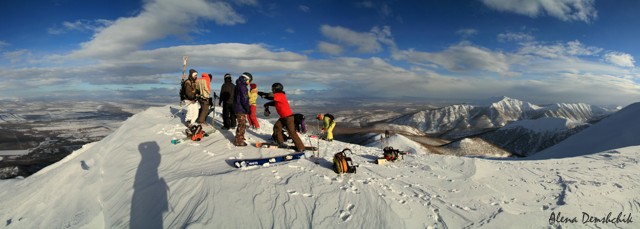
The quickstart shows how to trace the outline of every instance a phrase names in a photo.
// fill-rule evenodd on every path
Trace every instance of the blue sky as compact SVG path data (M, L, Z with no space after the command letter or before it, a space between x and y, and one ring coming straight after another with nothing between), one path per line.
M9 0L0 2L0 98L118 98L122 97L175 99L182 70L182 55L190 55L188 68L214 74L213 88L218 88L226 71L235 76L251 71L260 90L268 90L273 82L282 82L290 95L300 98L376 97L395 99L470 101L496 96L507 96L537 103L566 102L582 102L601 105L625 105L640 100L640 73L635 59L640 53L637 43L640 21L637 11L640 1L545 0L371 1L272 1L250 0L215 1L201 0L90 1L72 0Z

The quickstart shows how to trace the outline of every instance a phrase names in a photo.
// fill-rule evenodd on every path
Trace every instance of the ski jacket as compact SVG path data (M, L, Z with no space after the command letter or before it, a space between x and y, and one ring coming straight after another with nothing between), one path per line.
M208 91L211 92L211 86L210 88L211 79L211 75L209 74L203 73L202 78L203 79L205 80Z
M258 91L256 87L255 89L251 89L248 96L249 96L249 104L252 105L256 105L257 103Z
M240 76L236 81L236 84L234 92L234 109L237 115L238 114L246 114L250 113L250 107L248 97L248 93L247 84L245 80L244 81L244 77Z
M330 114L324 114L322 120L323 124L322 128L324 129L328 128L331 124L335 122L334 120L334 116Z
M190 77L185 81L185 91L186 99L189 100L195 100L196 98L196 80L195 80Z
M300 132L305 133L306 133L305 117L303 114L295 113L297 114L293 114L294 118L294 123L296 127L300 127Z
M283 92L274 92L273 95L273 100L275 104L276 110L280 117L281 118L289 117L289 116L293 115L285 93Z
M234 91L235 85L232 83L230 78L226 78L225 81L225 82L222 86L220 92L220 103L233 104L234 96Z

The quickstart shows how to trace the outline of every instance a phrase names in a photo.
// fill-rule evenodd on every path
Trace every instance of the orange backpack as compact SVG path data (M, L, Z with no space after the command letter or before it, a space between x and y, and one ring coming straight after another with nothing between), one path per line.
M347 148L344 149L344 150L335 154L333 160L333 167L335 172L340 174L345 173L356 173L356 169L358 166L353 164L353 162L351 158L346 156L347 151L353 154L351 150Z

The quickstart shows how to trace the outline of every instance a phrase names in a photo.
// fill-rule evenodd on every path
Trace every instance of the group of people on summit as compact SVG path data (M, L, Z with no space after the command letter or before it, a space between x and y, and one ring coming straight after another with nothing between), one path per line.
M228 130L236 127L234 146L247 146L244 135L247 127L247 119L250 128L259 129L260 125L257 118L257 97L268 100L264 105L264 116L270 116L269 106L274 106L279 117L273 127L273 140L279 145L284 146L286 137L283 133L285 129L298 152L304 151L305 147L297 133L306 133L305 116L301 114L294 114L291 109L282 84L277 82L272 84L271 93L259 92L253 80L252 73L244 72L237 79L234 86L232 82L232 76L228 73L224 75L224 82L221 87L218 105L222 107L222 129ZM185 125L187 125L187 135L200 131L208 116L210 107L215 105L216 94L211 95L210 85L212 78L211 74L203 73L201 79L197 79L198 72L190 68L188 79L184 80L181 92L181 99L186 105ZM315 117L322 122L322 131L327 133L325 140L333 141L333 130L336 124L334 116L330 114L319 114Z

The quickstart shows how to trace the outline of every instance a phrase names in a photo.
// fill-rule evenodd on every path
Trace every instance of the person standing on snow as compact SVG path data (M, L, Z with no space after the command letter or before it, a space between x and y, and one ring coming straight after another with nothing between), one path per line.
M185 118L185 123L189 130L194 126L197 120L199 111L199 105L197 101L196 86L196 80L198 72L193 69L189 69L189 76L185 83L185 92L186 98L184 101L187 107L187 112Z
M249 91L249 95L250 113L248 116L250 126L254 129L258 129L261 127L260 126L257 119L256 110L258 93L257 86L255 83L251 83L250 86L251 90Z
M228 73L224 75L224 83L221 88L220 93L219 105L223 108L222 116L223 120L223 129L227 130L236 127L236 124L233 99L234 101L234 90L235 86L232 82L231 75Z
M246 128L246 124L247 116L251 112L249 103L247 86L249 85L252 80L252 76L249 72L245 72L237 79L236 84L234 91L234 106L237 124L234 146L247 146L244 136Z
M298 135L295 129L293 113L287 100L285 92L283 90L283 85L279 83L275 83L272 85L273 97L267 96L264 98L274 100L264 105L266 114L268 111L268 106L275 106L276 110L280 117L275 123L273 129L273 133L276 135L276 143L284 147L284 140L282 132L283 127L286 127L287 131L294 143L297 152L304 152L305 147Z
M326 113L328 114L318 114L316 118L322 122L322 132L325 132L325 129L327 134L325 139L328 141L332 141L333 139L333 130L336 124L335 119L333 115Z
M204 124L209 113L210 101L211 100L210 96L211 88L210 90L211 75L207 73L202 73L202 78L198 80L204 82L200 84L197 80L198 85L205 84L205 88L199 87L200 92L198 97L198 101L200 106L198 120L197 118L197 123L200 125Z

